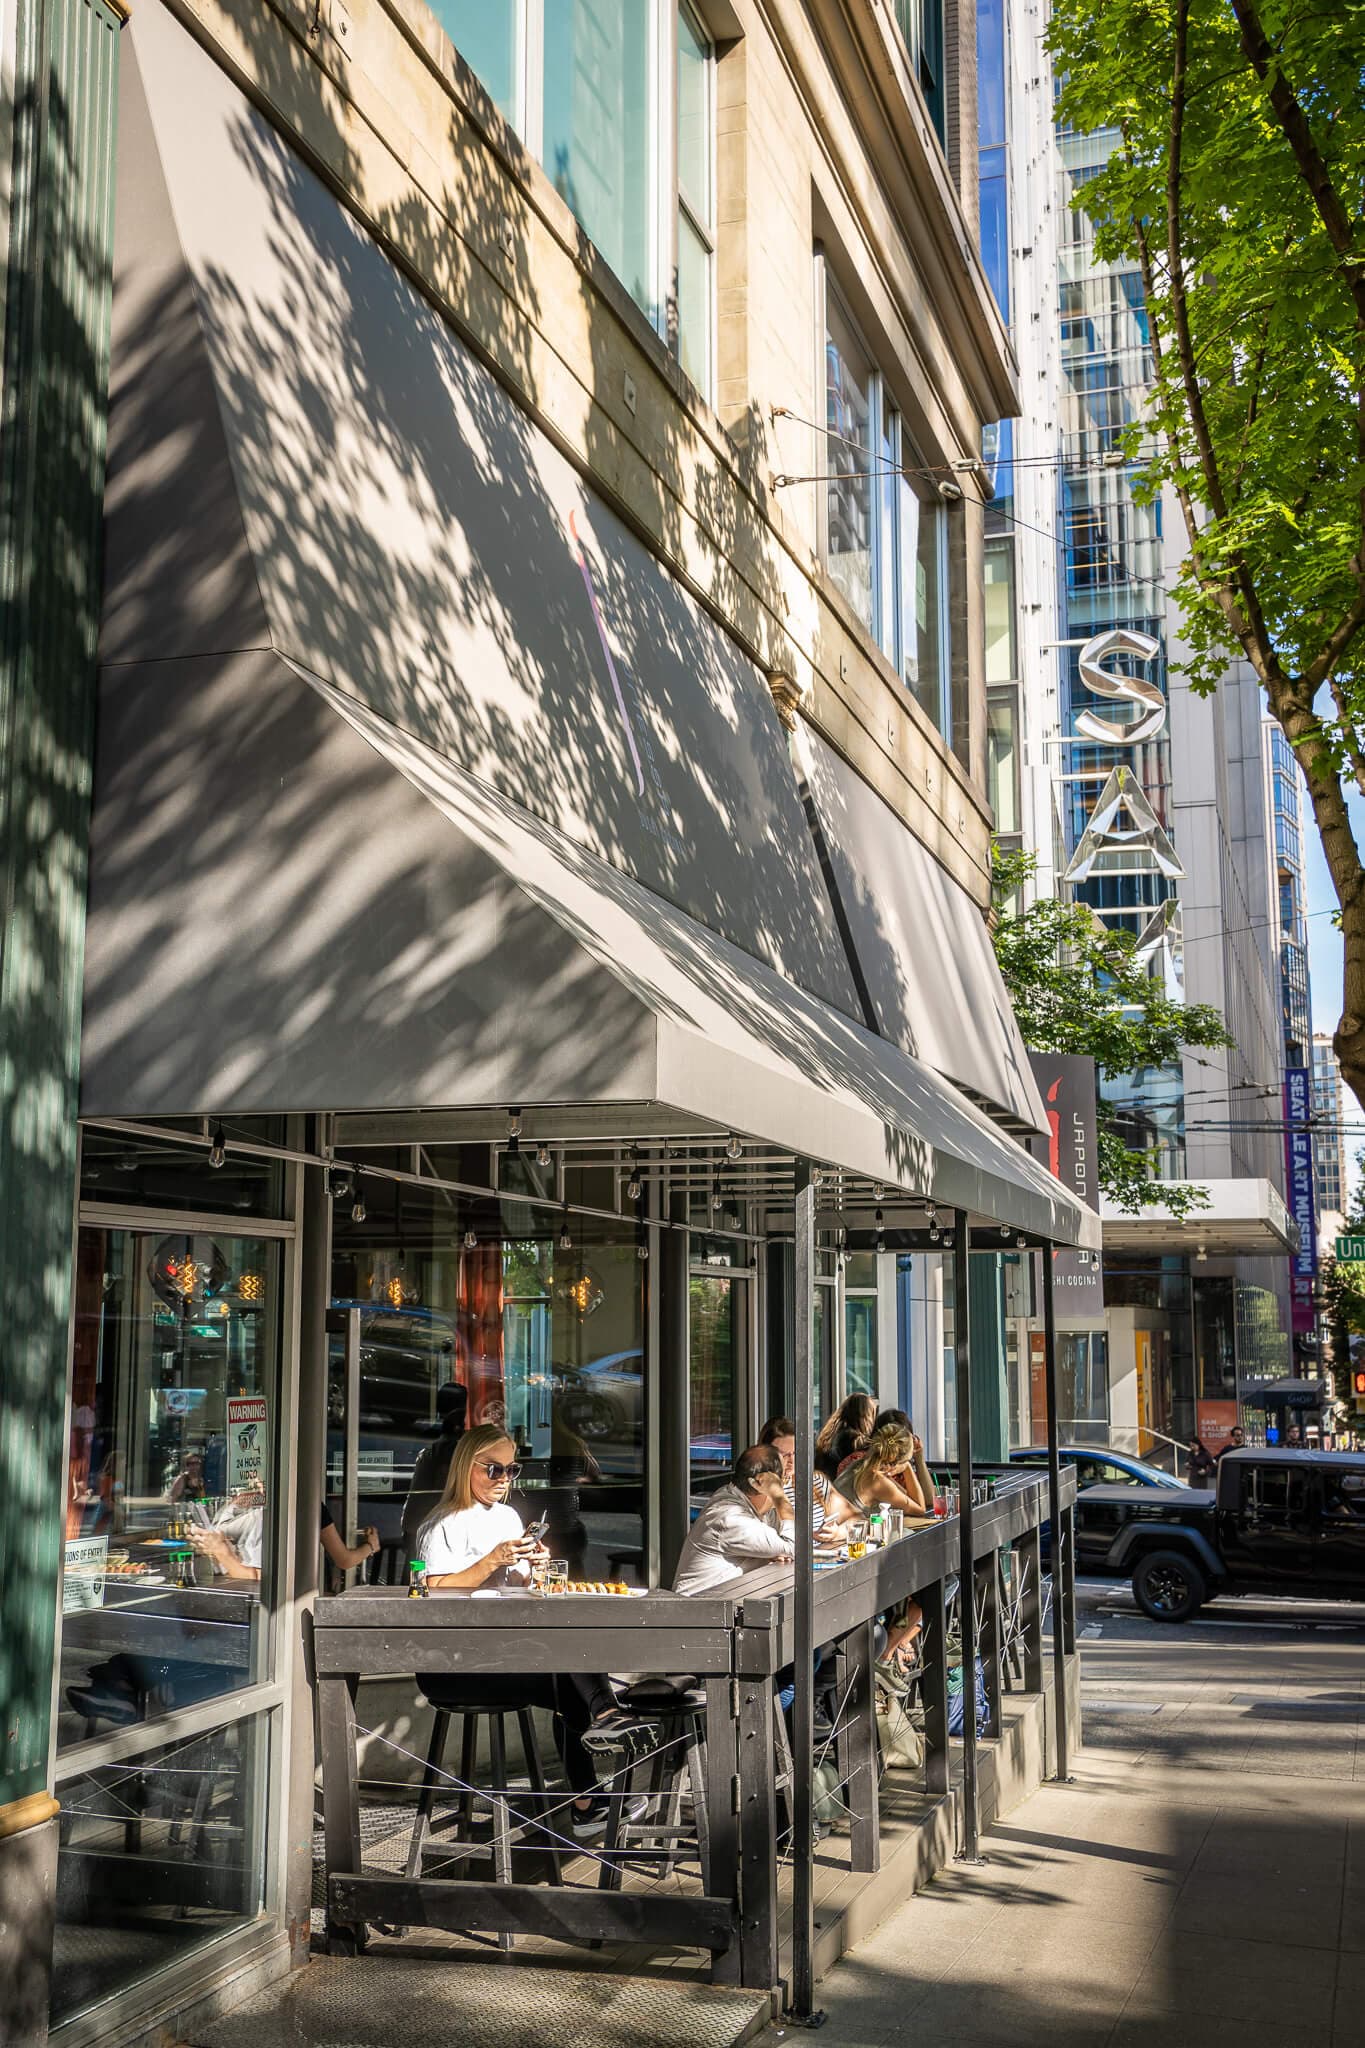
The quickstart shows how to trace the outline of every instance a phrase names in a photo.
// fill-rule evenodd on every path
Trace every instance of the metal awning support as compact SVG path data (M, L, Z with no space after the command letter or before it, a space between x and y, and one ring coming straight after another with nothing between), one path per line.
M980 1861L976 1709L977 1625L976 1621L971 1410L971 1366L969 1276L970 1239L968 1213L954 1211L953 1283L954 1287L954 1339L957 1421L959 1549L959 1604L962 1660L963 1834L960 1856L967 1861Z
M793 1955L790 2006L793 2018L809 2022L813 2012L814 1966L813 1768L814 1760L814 1579L813 1530L815 1213L817 1189L810 1162L800 1159L796 1162L794 1289L795 1458L794 1463L795 1529L794 1601L794 1714L792 1735L793 1917Z
M1062 1507L1058 1417L1055 1312L1052 1282L1052 1253L1045 1247L1042 1254L1045 1378L1051 1546L1051 1571L1053 1587L1052 1633L1056 1748L1056 1781L1065 1782L1069 1780L1069 1738L1066 1675L1067 1644L1064 1617L1069 1571L1066 1554L1069 1534Z

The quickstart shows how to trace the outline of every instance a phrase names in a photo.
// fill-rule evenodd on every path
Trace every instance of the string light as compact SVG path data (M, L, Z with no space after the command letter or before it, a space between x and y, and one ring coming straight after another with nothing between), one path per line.
M626 1185L626 1195L632 1201L639 1201L642 1191L642 1184L638 1167L638 1148L632 1144L630 1155L632 1163L629 1178Z
M357 1188L354 1201L351 1210L351 1220L358 1225L366 1220L366 1206L361 1191Z
M219 1122L214 1128L208 1155L209 1166L214 1169L219 1169L225 1164L226 1156L225 1134L222 1126Z
M884 1230L884 1219L882 1207L877 1207L875 1214L876 1235L875 1248L878 1254L884 1253L886 1248Z
M727 1158L733 1162L737 1162L741 1159L743 1150L742 1144L738 1136L732 1133L725 1148Z
M463 1241L464 1248L471 1251L478 1247L478 1236L472 1227L466 1230Z
M543 1168L548 1168L552 1163L552 1157L549 1146L543 1142L538 1147L536 1155L537 1165Z

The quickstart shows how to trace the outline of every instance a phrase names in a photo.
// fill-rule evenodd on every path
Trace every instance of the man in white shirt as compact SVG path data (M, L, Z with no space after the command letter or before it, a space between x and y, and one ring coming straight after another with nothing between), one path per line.
M761 1445L745 1449L735 1461L733 1481L712 1495L692 1526L683 1547L674 1580L674 1591L686 1595L711 1592L761 1565L793 1560L789 1521L784 1532L773 1521L789 1513L783 1487L781 1458L773 1447Z

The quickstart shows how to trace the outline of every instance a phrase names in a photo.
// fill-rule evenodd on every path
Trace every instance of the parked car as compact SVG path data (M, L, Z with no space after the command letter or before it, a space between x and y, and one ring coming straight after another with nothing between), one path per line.
M643 1355L639 1348L605 1355L577 1366L562 1366L556 1373L556 1394L563 1423L588 1442L617 1440L636 1441L643 1429Z
M1365 1455L1276 1449L1228 1451L1219 1459L1215 1490L1098 1485L1079 1496L1092 1546L1090 1567L1131 1577L1134 1599L1151 1619L1175 1623L1192 1619L1208 1599L1226 1594L1285 1595L1332 1600L1365 1600Z
M1089 1491L1097 1487L1183 1491L1180 1481L1171 1474L1128 1453L1074 1444L1059 1446L1062 1461L1075 1467L1079 1489L1074 1511L1076 1568L1083 1571L1102 1567L1112 1533L1105 1511L1096 1516L1088 1503ZM1011 1462L1028 1465L1047 1465L1046 1447L1015 1451ZM1050 1559L1050 1523L1045 1521L1039 1528L1045 1559Z

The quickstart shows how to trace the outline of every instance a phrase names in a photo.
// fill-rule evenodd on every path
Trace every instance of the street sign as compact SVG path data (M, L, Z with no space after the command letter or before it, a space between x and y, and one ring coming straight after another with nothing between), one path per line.
M1335 1241L1335 1257L1339 1262L1365 1263L1365 1234L1338 1236Z

